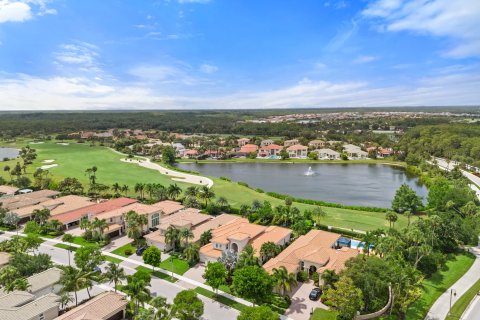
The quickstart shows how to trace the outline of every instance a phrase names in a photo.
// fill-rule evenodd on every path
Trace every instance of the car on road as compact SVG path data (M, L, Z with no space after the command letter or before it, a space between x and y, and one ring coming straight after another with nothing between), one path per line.
M136 253L137 256L142 256L144 251L149 247L147 246L144 246L137 248Z
M319 299L322 294L322 289L320 288L313 288L309 295L309 299L313 301L315 301Z

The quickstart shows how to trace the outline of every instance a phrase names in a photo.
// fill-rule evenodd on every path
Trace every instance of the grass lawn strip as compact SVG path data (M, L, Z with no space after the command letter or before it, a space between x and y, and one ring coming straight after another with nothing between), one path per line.
M428 279L424 280L423 285L423 291L421 297L411 306L407 312L406 319L413 320L423 320L425 317L428 311L436 300L450 287L467 272L475 260L475 257L471 254L460 254L447 262L444 269L436 272Z
M171 276L167 274L156 270L154 273L153 270L143 266L138 266L138 267L134 269L139 270L147 272L151 274L151 275L164 280L168 281L172 283L174 283L178 280L176 278L172 278Z
M191 268L190 267L187 261L171 256L171 257L161 262L159 267L165 270L172 272L172 271L177 274L182 275Z
M213 292L209 290L205 289L201 287L198 287L194 289L197 293L211 299L223 304L231 307L240 311L246 310L245 309L249 307L245 305L235 301L223 296L217 295Z
M130 243L127 244L112 251L110 252L113 254L114 254L128 258L128 254L127 256L125 253L126 250L130 250L132 253L132 254L136 252L137 248Z
M323 309L319 308L316 308L314 311L313 315L310 318L310 320L336 320L337 318L337 313L333 311Z
M480 291L480 280L479 280L469 288L455 303L452 307L450 315L446 317L446 320L456 320L460 319L472 300L473 300Z

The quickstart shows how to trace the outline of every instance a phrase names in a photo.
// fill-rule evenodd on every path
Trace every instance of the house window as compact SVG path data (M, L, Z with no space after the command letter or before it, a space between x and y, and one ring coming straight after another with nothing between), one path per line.
M42 312L39 316L39 320L45 320L44 314Z
M156 213L152 215L152 220L151 218L152 226L153 227L154 227L158 225L159 225L159 213Z

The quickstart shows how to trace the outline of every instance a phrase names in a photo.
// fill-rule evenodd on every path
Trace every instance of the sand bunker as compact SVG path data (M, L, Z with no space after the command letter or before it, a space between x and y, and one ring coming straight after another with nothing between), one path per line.
M62 145L67 146L70 144L68 143L57 143L58 145Z
M46 142L30 142L30 144L43 144Z
M58 166L58 164L51 164L49 165L44 165L39 168L43 170L44 170Z
M56 160L44 160L41 162L46 163L51 163L55 161Z

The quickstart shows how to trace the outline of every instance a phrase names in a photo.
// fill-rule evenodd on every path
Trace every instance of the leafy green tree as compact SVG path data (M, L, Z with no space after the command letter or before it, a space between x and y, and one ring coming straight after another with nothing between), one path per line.
M151 295L150 290L147 288L150 287L150 283L134 275L135 276L127 276L127 284L123 287L123 291L130 297L130 301L133 312L134 315L138 314L140 306L144 306L144 304L150 300Z
M28 277L32 275L46 270L53 266L50 255L42 253L33 255L21 252L23 253L14 253L9 261L9 265L15 267L18 271L22 277Z
M106 271L104 275L105 280L106 280L110 283L114 282L113 283L115 292L117 292L117 286L121 281L126 279L126 275L123 268L119 267L117 264L110 262L106 268Z
M7 266L1 269L0 270L0 285L4 287L8 287L9 286L17 279L21 276L20 272L13 266Z
M234 274L232 286L235 292L240 296L246 299L253 301L258 304L266 300L271 294L273 286L272 279L264 269L258 266L247 266L236 270Z
M260 254L265 262L278 255L281 251L281 247L275 244L274 242L269 241L264 243L263 243L260 249Z
M5 291L7 292L11 292L16 290L23 291L27 291L28 288L31 287L31 286L26 278L16 278L15 280L5 287Z
M9 226L14 227L16 228L20 219L18 215L18 214L15 213L10 211L6 213L5 214L2 221L3 221L3 224Z
M349 320L353 319L357 311L361 310L363 306L363 295L361 290L355 286L351 278L346 276L342 276L336 284L336 288L331 288L325 291L324 296L325 299L328 300L333 309L338 312L339 316L337 319L345 320Z
M172 307L172 316L180 320L195 320L200 319L204 312L204 305L202 301L197 297L197 293L193 290L184 290L179 292L174 299Z
M418 196L413 189L406 184L402 184L396 192L394 199L392 201L392 209L397 212L401 213L406 211L410 211L414 213L416 212L418 207L422 205L421 197Z
M206 281L205 283L210 286L211 286L214 292L217 292L218 288L226 283L227 270L223 264L219 262L209 262L206 267L205 270L203 277Z
M74 194L72 195L77 195L82 193L84 188L80 181L76 178L70 178L68 177L61 181L58 186L58 190L64 195L69 195Z
M280 266L282 267L272 269L272 277L274 285L274 286L280 293L283 297L287 292L291 292L293 286L297 285L296 275L293 273L288 273L287 269L283 266Z
M144 251L142 256L144 263L151 265L153 267L153 271L155 271L155 267L159 267L161 262L161 251L155 246L150 246Z
M279 318L278 313L277 313L273 311L267 306L263 305L263 306L250 307L244 308L242 310L237 318L237 320L278 320Z
M100 248L92 245L93 246L83 246L77 249L74 256L74 260L77 267L83 271L88 272L93 271L97 267L102 264L105 259L102 254Z
M258 266L260 263L258 258L256 255L256 251L251 244L247 244L242 251L239 256L237 264L237 268L242 268L246 266Z
M167 146L163 148L162 153L162 161L167 164L169 165L173 165L174 164L176 160L175 149L171 146Z
M167 299L164 297L154 297L149 303L154 309L153 315L153 319L156 320L170 320L171 305L167 303Z

